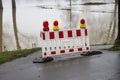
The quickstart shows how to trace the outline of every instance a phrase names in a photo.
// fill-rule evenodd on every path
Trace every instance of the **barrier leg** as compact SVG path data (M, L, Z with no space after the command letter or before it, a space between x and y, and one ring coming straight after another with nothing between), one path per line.
M33 63L42 63L49 62L55 60L51 57L38 57L40 58L35 58L33 61Z
M89 52L85 52L81 53L81 56L90 56L99 54L103 54L102 53L101 51L87 51Z

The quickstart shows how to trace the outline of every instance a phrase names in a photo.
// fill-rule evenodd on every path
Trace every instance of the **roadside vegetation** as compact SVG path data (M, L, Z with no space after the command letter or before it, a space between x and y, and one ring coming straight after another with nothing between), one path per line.
M21 50L9 51L1 52L0 55L0 64L13 60L17 58L23 57L27 57L26 56L35 52L41 50L41 48L33 48L31 49L25 49Z
M109 49L115 51L120 51L120 46L114 46Z

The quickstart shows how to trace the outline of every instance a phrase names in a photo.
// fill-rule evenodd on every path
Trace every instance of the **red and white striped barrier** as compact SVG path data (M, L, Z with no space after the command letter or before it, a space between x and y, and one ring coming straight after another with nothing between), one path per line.
M73 53L71 54L78 52L82 52L91 50L90 49L89 43L89 39L88 30L86 29L74 29L72 30L67 30L51 31L44 31L40 32L42 33L41 41L42 39L41 43L42 47L42 56L44 57L48 57L57 55L68 54Z

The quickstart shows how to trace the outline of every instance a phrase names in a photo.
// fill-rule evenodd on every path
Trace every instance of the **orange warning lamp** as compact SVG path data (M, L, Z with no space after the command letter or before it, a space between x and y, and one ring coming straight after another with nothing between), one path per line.
M80 28L81 28L85 29L86 27L85 21L86 20L82 19L80 21Z
M43 31L49 31L49 25L48 21L44 21L43 24Z
M53 23L53 30L55 31L59 30L59 25L58 27L59 24L57 20L56 19Z

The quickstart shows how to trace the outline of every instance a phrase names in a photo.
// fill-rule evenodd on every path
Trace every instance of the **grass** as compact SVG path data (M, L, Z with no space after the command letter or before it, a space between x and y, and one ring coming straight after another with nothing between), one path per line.
M17 58L24 57L25 57L30 54L32 54L32 53L37 51L41 49L42 48L33 48L31 49L25 49L21 50L9 51L1 52L0 55L0 64L13 60Z
M109 49L115 51L120 51L120 46L114 46Z

